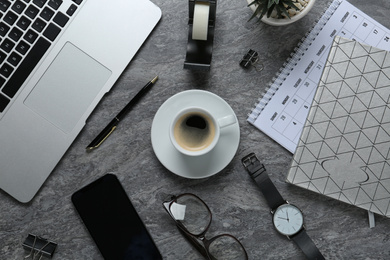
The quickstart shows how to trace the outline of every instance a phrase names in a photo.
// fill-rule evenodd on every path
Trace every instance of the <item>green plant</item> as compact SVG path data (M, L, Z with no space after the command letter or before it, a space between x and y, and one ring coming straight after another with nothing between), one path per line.
M250 19L252 19L255 17L259 17L259 21L266 14L269 18L274 10L275 10L277 15L277 18L283 18L287 17L290 18L288 11L289 8L294 8L295 10L299 10L299 9L294 3L292 0L254 0L247 6L255 5L256 9L253 15Z

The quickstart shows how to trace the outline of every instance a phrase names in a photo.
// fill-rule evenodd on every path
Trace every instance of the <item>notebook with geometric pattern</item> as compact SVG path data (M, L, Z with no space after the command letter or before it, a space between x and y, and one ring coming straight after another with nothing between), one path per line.
M287 181L298 186L359 207L390 218L390 53L386 51L337 36L334 40L313 102L306 122L287 177Z

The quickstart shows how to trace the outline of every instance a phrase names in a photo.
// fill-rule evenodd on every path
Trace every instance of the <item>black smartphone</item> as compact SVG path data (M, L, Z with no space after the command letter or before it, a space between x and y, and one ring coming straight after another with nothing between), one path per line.
M163 259L158 249L118 179L114 174L107 174L74 193L72 196L72 201L81 218L98 247L101 253L106 260L142 260L156 260Z

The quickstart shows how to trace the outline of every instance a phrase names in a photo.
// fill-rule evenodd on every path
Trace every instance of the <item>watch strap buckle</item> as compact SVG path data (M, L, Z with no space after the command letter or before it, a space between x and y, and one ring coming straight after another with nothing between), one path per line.
M242 158L242 163L245 168L249 173L252 178L255 178L262 174L262 173L266 172L266 169L264 165L262 164L254 153L251 153L246 156Z

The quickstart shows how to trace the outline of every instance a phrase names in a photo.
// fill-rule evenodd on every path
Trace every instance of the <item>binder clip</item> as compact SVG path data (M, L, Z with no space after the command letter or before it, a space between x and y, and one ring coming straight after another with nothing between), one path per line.
M51 258L52 257L57 246L57 244L44 238L31 234L29 234L22 245L25 250L30 252L29 253L25 258L25 259L30 258L34 260L35 259L41 259L43 256Z
M189 0L189 19L188 23L189 27L187 49L184 65L184 69L201 70L210 70L212 55L216 14L216 0Z
M255 51L251 49L244 55L244 56L240 62L240 66L241 66L246 69L250 67L251 66L255 67L256 70L260 72L261 71L264 69L263 64L259 64L261 65L260 67L256 66L259 60L259 54Z

